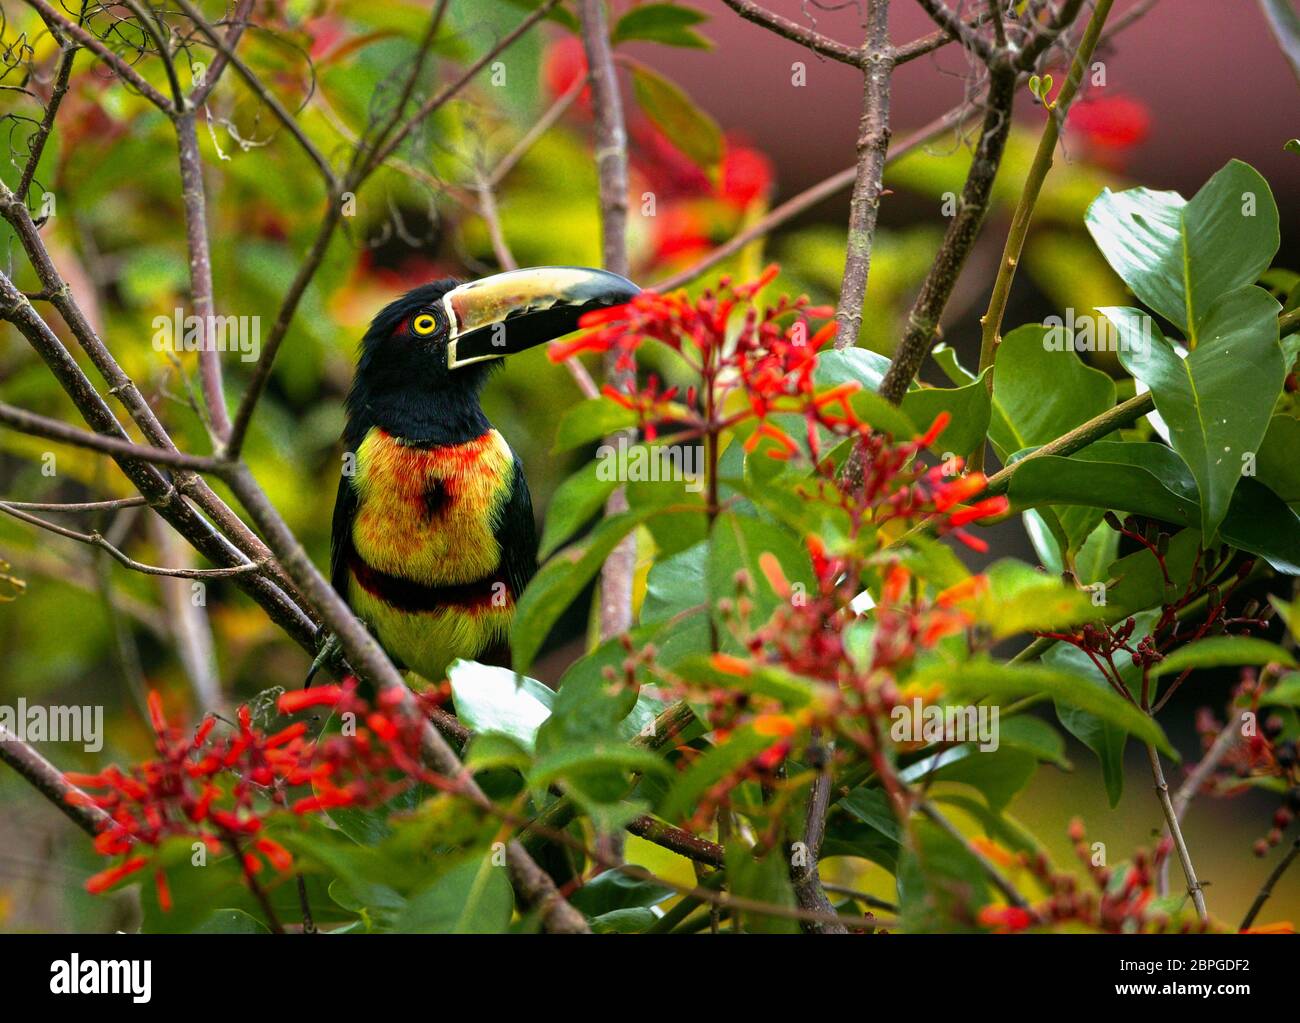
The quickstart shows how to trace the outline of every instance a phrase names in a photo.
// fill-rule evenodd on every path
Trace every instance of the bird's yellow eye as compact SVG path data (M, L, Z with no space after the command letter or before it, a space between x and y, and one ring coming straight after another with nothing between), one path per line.
M426 336L433 333L435 331L437 324L435 317L429 314L420 314L413 319L412 324L412 328L417 335Z

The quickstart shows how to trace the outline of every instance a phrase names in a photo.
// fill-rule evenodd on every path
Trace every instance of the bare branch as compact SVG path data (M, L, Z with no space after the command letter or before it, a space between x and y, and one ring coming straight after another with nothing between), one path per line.
M132 559L98 532L85 533L63 527L0 501L0 510L14 518L50 532L103 550L126 568L148 575L187 579L227 578L261 570L265 565L254 563L226 568L208 569L172 569L148 565Z
M1096 6L1073 59L1065 81L1047 117L1009 229L988 309L981 320L982 334L978 374L990 370L985 381L989 394L993 393L996 357L1001 340L1001 327L1012 284L1039 194L1052 165L1061 129L1099 39L1114 0L1097 0ZM972 469L983 470L985 446L982 442L977 448L972 459Z
M985 115L976 149L958 204L943 241L909 313L906 327L881 386L881 394L895 404L900 402L934 343L941 316L982 225L1010 129L1017 75L1006 64L995 64L990 69Z
M854 183L859 168L855 165L834 174L781 204L755 223L706 255L697 263L652 285L655 290L662 292L681 287L719 263L743 250L745 246L762 237ZM890 149L886 159L886 167L919 148L945 132L972 119L976 111L967 104L962 104L924 126Z
M1038 29L1015 57L1014 66L1019 71L1028 71L1032 69L1039 57L1053 45L1062 32L1074 22L1082 6L1083 0L1065 0L1057 14Z
M215 446L219 447L229 438L231 427L224 395L221 355L215 344L215 315L210 250L206 213L206 197L194 112L187 111L174 118L177 139L193 310L201 325L202 335L198 355L200 384Z
M239 0L232 14L226 36L217 49L216 55L206 72L201 83L196 85L189 97L189 105L196 108L203 106L220 80L244 30L247 26L249 17L253 4L253 0Z
M862 50L847 46L782 16L767 10L751 0L723 0L727 5L744 19L760 25L781 36L808 48L825 57L854 66L860 66L864 55Z
M1199 919L1204 922L1209 919L1201 884L1198 880L1193 863L1169 794L1169 788L1164 776L1158 753L1154 746L1147 745L1147 750L1157 795L1186 879L1188 894L1192 897Z
M946 6L943 0L917 0L920 4L941 29L960 40L964 47L973 51L987 64L995 61L996 53L983 38L979 36L975 30L964 22Z
M888 32L889 0L870 0L867 13L868 25L862 65L864 74L863 105L857 141L858 162L850 205L844 272L835 316L837 323L835 347L841 349L856 345L860 330L891 130L890 123L890 91L894 60Z
M123 437L85 431L56 420L35 414L0 402L0 421L21 432L111 455L158 465L174 466L209 472L216 471L223 463L209 456L196 456L170 449L141 445Z
M626 244L626 226L628 207L628 172L627 133L610 43L604 0L578 0L581 31L590 74L595 125L594 130L595 156L599 178L599 201L602 237L602 263L605 268L625 276L629 271ZM630 534L611 552L602 569L599 601L600 636L606 638L625 632L632 624L632 592L636 558L636 538ZM632 373L618 371L616 352L609 352L605 359L606 384L617 387L625 383ZM606 504L606 515L618 514L627 509L626 491L621 487L612 494Z
M557 6L559 0L545 0L475 62L456 80L422 105L391 137L384 145L375 151L363 167L361 177L365 177L376 167L383 163L402 143L414 128L458 93L485 67ZM178 0L184 4L189 0Z
M216 48L219 54L237 71L261 102L267 106L298 143L305 153L316 165L326 183L327 190L332 194L339 191L337 175L329 162L305 133L297 121L284 107L260 79L234 52L232 43L218 34L189 0L174 0L193 22L198 29Z
M47 103L41 124L30 141L28 156L15 192L18 201L24 202L49 137L60 106L68 87L71 73L79 47L64 43L61 49L50 97Z
M1300 839L1296 839L1288 851L1269 874L1241 923L1238 931L1244 931L1250 928L1270 896L1276 884L1287 870L1300 854Z
M96 836L109 818L105 811L93 805L83 791L69 783L60 771L31 746L0 724L0 758L31 784L66 816L90 836ZM69 802L70 795L76 802Z
M109 66L118 77L134 88L156 106L170 115L176 109L171 101L151 85L131 66L109 48L96 36L65 17L44 0L25 0L28 4L38 12L47 24L58 25L58 30L92 52Z

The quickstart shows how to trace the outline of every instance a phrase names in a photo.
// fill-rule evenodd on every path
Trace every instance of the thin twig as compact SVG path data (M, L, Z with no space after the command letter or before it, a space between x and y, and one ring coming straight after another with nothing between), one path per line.
M71 73L79 47L66 43L61 49L50 95L42 121L29 143L28 156L14 194L20 202L25 200L50 134L60 106L67 91Z
M1028 902L995 865L966 838L947 817L943 816L928 800L918 800L918 808L923 814L955 840L976 860L988 878L1007 900L1010 905L1023 909L1028 909Z
M750 243L762 237L854 183L859 170L856 165L838 172L810 187L774 209L752 225L709 253L694 265L660 280L651 287L658 291L671 291L688 283L714 266L742 250ZM890 149L886 161L887 167L945 132L970 120L976 111L963 103L924 126Z
M1186 879L1187 889L1193 900L1199 919L1203 921L1209 920L1202 888L1197 878L1193 863L1169 794L1169 788L1164 776L1158 753L1154 746L1148 745L1147 750L1157 795Z
M1300 854L1300 839L1295 839L1288 851L1265 880L1239 927L1239 931L1245 931L1252 926L1257 916L1272 893L1274 887L1281 877Z
M760 25L781 36L831 59L854 66L860 66L864 54L860 49L840 43L815 31L768 10L749 0L723 0L727 5L744 19Z
M174 569L148 565L132 559L98 532L86 533L70 529L28 513L0 501L0 510L14 518L47 531L103 550L126 568L148 575L188 579L202 579L227 578L261 570L264 566L257 563L214 569Z
M96 55L112 69L115 75L135 89L161 110L170 114L175 108L170 100L151 85L128 63L108 47L99 38L61 14L45 0L25 0L28 4L40 14L47 24L57 24L59 30Z

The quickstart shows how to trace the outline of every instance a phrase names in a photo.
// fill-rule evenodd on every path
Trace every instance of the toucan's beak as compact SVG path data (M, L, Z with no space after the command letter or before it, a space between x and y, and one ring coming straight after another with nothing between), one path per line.
M480 361L504 357L570 333L577 328L580 317L587 311L622 304L632 299L641 290L625 277L603 270L578 267L536 267L505 272L459 286L447 292L443 298L448 324L448 369L453 369Z

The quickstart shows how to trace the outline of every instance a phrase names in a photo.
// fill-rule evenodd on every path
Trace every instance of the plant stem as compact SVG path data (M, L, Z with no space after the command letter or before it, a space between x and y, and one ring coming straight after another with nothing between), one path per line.
M1258 914L1270 896L1277 882L1300 854L1300 839L1296 839L1290 848L1264 882L1250 908L1240 924L1239 930L1244 931L1251 927Z
M1186 842L1181 830L1180 824L1172 803L1158 753L1154 746L1148 745L1147 750L1157 795L1186 879L1188 892L1191 896L1200 921L1208 921L1208 914L1202 889L1197 877Z
M1037 200L1052 165L1061 129L1101 34L1114 0L1098 0L1077 50L1066 79L1048 115L1009 230L987 312L982 319L982 339L977 375L990 370L985 383L992 395L996 352L1001 340L1000 333L1010 291ZM982 442L976 449L971 461L972 469L982 471L986 446Z

